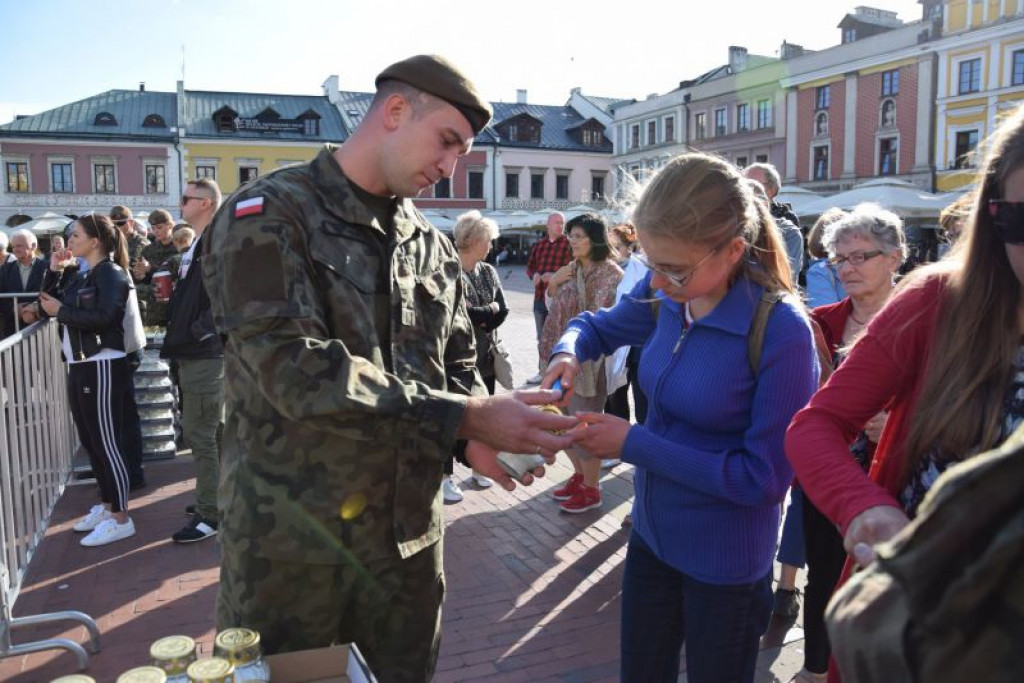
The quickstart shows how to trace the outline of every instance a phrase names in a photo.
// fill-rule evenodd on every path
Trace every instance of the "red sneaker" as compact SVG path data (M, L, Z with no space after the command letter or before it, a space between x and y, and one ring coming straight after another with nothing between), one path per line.
M591 487L581 484L579 490L568 500L560 504L561 510L568 513L582 513L600 507L602 504L601 491L596 487Z
M573 474L567 482L562 488L557 489L552 492L552 496L555 500L564 501L571 499L576 492L583 486L583 474Z

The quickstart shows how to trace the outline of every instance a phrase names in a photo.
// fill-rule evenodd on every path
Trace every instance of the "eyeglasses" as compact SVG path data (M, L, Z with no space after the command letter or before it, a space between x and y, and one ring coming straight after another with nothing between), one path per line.
M1004 243L1015 244L1024 244L1024 202L1013 202L992 199L988 203L988 211L997 235Z
M646 268L668 280L673 286L679 289L684 288L693 277L699 267L714 255L723 244L713 248L701 259L693 266L687 270L681 273L671 273L661 269L651 264L646 257L640 254L634 254L633 258Z
M186 205L190 200L194 200L199 201L207 199L206 197L196 196L183 195L181 201L182 206Z
M886 253L880 250L873 251L861 251L853 252L845 256L835 256L828 259L829 263L838 269L847 263L854 266L860 266L866 261Z

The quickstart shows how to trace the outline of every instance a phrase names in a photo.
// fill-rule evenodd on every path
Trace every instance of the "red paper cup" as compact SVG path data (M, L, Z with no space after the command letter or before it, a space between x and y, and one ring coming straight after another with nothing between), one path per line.
M170 299L172 287L171 276L169 271L164 270L154 273L152 280L152 284L154 288L155 299L160 302L166 302Z

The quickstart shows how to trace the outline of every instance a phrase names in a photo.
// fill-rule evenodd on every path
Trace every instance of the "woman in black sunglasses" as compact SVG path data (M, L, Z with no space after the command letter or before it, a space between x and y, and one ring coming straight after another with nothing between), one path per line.
M888 304L876 315L831 380L794 419L787 436L786 452L808 497L844 534L844 547L861 566L873 561L873 546L891 538L914 517L925 494L948 467L1001 444L1024 420L1024 295L1024 107L1002 124L990 141L986 159L978 174L976 203L956 247L944 260L911 273ZM871 418L885 408L891 411L867 475L849 455L848 445Z

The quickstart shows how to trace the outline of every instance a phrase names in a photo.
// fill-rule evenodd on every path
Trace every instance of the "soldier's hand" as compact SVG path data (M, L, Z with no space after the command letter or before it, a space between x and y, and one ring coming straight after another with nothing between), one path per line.
M552 403L559 399L561 392L548 390L520 390L509 394L503 394L486 397L470 397L457 435L461 438L479 441L494 449L507 451L511 453L535 453L543 455L551 464L556 453L569 447L572 443L572 436L562 433L575 427L579 423L578 418L541 411L536 406Z
M148 272L150 265L146 259L140 257L135 263L132 268L132 271L135 279L139 280L143 279Z
M496 458L498 451L478 441L471 440L467 442L466 457L474 471L495 480L504 490L513 491L516 486L515 480L499 465ZM545 473L544 467L538 467L523 476L522 483L526 486L531 485L535 477L543 477Z

